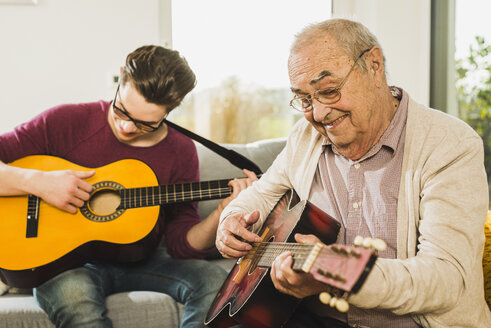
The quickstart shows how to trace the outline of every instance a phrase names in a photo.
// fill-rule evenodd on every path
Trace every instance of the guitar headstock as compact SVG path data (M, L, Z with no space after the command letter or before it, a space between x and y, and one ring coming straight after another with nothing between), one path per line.
M386 247L384 242L380 239L376 239L357 237L355 241L356 246L350 246L334 244L328 246L324 246L320 244L315 247L302 270L311 273L314 278L332 287L336 294L334 297L326 292L320 293L320 300L324 303L336 308L340 311L344 312L348 310L349 306L345 299L349 293L356 293L361 287L377 258L376 251L382 250Z
M361 247L340 245L334 244L335 245L324 246L320 249L319 253L309 271L315 279L345 292L356 292L361 284L360 279L364 279L374 263L376 256L374 250Z

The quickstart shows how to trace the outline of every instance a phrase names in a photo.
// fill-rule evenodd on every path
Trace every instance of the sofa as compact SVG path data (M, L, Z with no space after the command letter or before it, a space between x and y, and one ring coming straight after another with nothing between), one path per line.
M106 300L108 310L107 314L111 319L115 328L143 327L147 328L158 327L179 327L182 305L174 301L170 296L161 293L144 291L134 291L109 295ZM20 290L0 284L0 313L0 328L8 327L45 328L54 326L49 320L47 316L36 303L30 290ZM264 173L285 145L286 139L282 138L275 138L244 144L231 144L223 145L244 155L258 165ZM243 176L242 172L223 158L201 145L197 144L198 155L200 163L201 181L239 177ZM198 203L201 217L205 217L216 208L220 200L211 200ZM222 259L217 254L210 259L228 270L234 265L234 261Z

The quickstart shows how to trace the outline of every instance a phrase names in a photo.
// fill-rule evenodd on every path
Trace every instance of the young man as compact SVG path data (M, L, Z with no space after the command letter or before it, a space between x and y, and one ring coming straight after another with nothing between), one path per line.
M84 179L94 176L94 171L76 171L70 170L44 171L17 168L6 164L24 156L38 154L57 156L85 167L97 168L122 159L133 158L141 160L151 167L161 185L199 181L198 161L196 149L192 140L165 125L164 119L195 86L195 75L178 52L157 46L143 46L128 55L120 79L120 83L113 102L101 101L91 103L62 105L44 112L29 122L21 125L12 132L0 136L0 196L34 194L52 205L73 214L88 200L93 186ZM135 265L116 264L99 261L61 273L35 289L35 298L57 327L111 327L111 322L105 315L105 295L130 290L147 290L167 293L184 305L181 327L201 327L209 305L225 276L225 271L204 260L178 260L204 257L213 246L220 212L227 203L256 178L252 172L244 171L248 178L231 181L233 195L221 202L218 209L203 221L198 217L196 202L162 206L157 227L165 237L166 248L157 248L144 260ZM156 247L159 241L155 239L152 246Z
M483 163L483 142L470 127L458 119L416 103L403 89L387 86L382 49L375 37L361 24L347 20L334 19L309 26L296 37L291 49L288 65L291 88L294 95L291 106L304 113L305 120L300 121L290 134L286 147L267 172L259 181L229 204L222 214L215 244L224 256L232 258L242 256L251 247L248 242L258 241L257 232L271 209L286 191L293 188L302 199L306 199L339 221L341 229L336 242L351 245L357 235L383 239L389 247L381 252L371 272L358 293L347 299L352 305L347 313L341 313L319 302L317 295L328 289L326 285L315 281L311 275L293 271L291 253L285 253L277 257L271 268L271 278L277 290L304 300L305 314L298 310L286 327L491 327L491 313L484 300L482 262L484 239L483 228L488 206L487 181ZM308 243L319 241L312 235L296 235L297 242Z

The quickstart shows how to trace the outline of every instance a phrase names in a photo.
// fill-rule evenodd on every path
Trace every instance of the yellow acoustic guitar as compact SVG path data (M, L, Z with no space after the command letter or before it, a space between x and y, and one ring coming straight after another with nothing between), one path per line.
M8 285L21 288L35 287L62 271L81 265L92 259L101 259L132 262L142 259L158 245L162 228L158 222L160 205L223 198L231 195L231 190L228 186L229 179L160 186L152 169L141 161L130 159L121 160L99 168L86 168L53 156L35 155L22 158L9 165L48 171L57 170L95 170L95 175L86 180L94 186L90 199L74 214L57 209L33 195L23 196L0 197L0 278Z

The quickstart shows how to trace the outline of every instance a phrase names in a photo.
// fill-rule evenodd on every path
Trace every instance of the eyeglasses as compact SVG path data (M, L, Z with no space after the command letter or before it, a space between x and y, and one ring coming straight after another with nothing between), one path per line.
M354 69L356 65L358 60L366 53L371 50L371 48L363 51L361 53L357 58L349 71L345 77L336 88L329 88L315 91L312 95L308 95L304 97L300 97L296 96L290 101L290 106L297 110L301 112L310 112L313 108L313 98L323 104L331 104L335 103L340 100L341 96L340 90L343 86L347 80L350 74Z
M115 114L121 119L126 121L130 121L139 129L146 132L154 132L160 128L164 122L168 114L167 112L164 117L157 123L148 122L139 120L132 118L128 112L124 109L120 108L116 105L116 101L119 91L120 85L118 85L114 99L112 105L114 109Z

